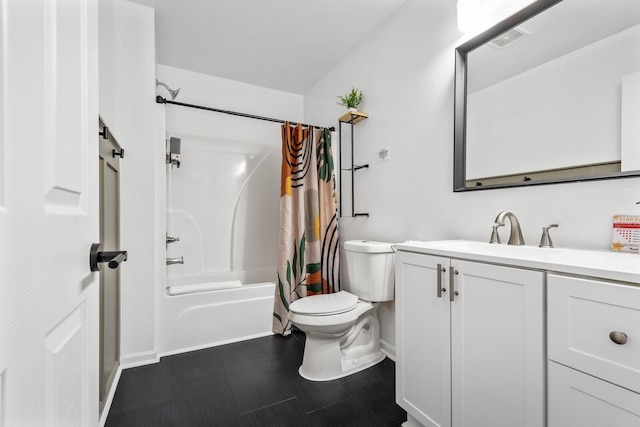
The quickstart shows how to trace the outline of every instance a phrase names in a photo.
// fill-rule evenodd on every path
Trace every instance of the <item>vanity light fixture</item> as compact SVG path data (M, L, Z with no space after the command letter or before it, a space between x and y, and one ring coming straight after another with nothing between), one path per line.
M482 9L481 4L479 0L458 0L457 5L457 19L458 29L464 33L469 31L474 28L477 24L476 18L480 14Z
M458 29L464 33L488 28L506 17L536 1L537 0L457 0L457 15Z

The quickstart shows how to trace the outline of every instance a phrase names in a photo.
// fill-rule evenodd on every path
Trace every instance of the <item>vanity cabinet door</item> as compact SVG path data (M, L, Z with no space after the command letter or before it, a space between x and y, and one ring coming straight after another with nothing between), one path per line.
M450 308L448 291L449 259L399 251L396 255L396 371L396 402L425 427L451 427L450 364ZM437 289L440 282L440 297Z
M544 332L544 277L542 272L471 262L452 260L453 291L458 293L451 304L452 368L452 426L531 427L540 427L544 425L544 379L545 375Z
M544 317L544 281L542 272L512 268L398 251L396 257L396 402L424 426L461 427L543 427L545 418L544 405L545 390Z
M636 427L640 425L640 394L634 392L557 363L549 361L549 427Z

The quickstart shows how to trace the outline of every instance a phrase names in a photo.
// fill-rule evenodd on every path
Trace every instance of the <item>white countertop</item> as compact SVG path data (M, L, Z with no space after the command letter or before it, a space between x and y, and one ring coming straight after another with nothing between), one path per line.
M573 274L633 283L640 285L640 255L633 253L627 253L593 250L584 250L564 248L539 248L535 246L510 246L506 244L492 244L481 242L458 240L446 241L411 241L393 245L398 250L428 254L438 256L499 264L547 271Z

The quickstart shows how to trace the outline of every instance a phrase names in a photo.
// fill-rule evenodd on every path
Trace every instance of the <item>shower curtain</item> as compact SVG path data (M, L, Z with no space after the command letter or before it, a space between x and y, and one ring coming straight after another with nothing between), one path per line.
M300 125L294 126L285 123L282 127L282 163L280 209L279 253L278 257L276 294L274 299L273 332L288 336L291 332L291 324L288 317L290 303L308 295L332 293L339 290L339 272L337 196L335 185L335 175L331 144L331 134L329 129L317 129Z

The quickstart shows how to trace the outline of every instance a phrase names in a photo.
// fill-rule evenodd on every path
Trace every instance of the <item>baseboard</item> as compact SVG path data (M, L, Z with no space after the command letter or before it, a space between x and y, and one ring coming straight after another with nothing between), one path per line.
M141 366L157 363L159 362L159 356L157 352L153 351L143 352L126 355L120 357L120 364L122 369L124 369Z
M396 361L395 354L395 346L393 346L385 340L381 339L380 341L381 347L381 351L390 359L395 362Z
M106 400L105 405L100 416L98 427L104 427L114 398L116 389L120 379L122 371L122 366L120 365L117 370Z
M402 424L402 427L422 427L424 426L409 414L407 414L407 421Z

